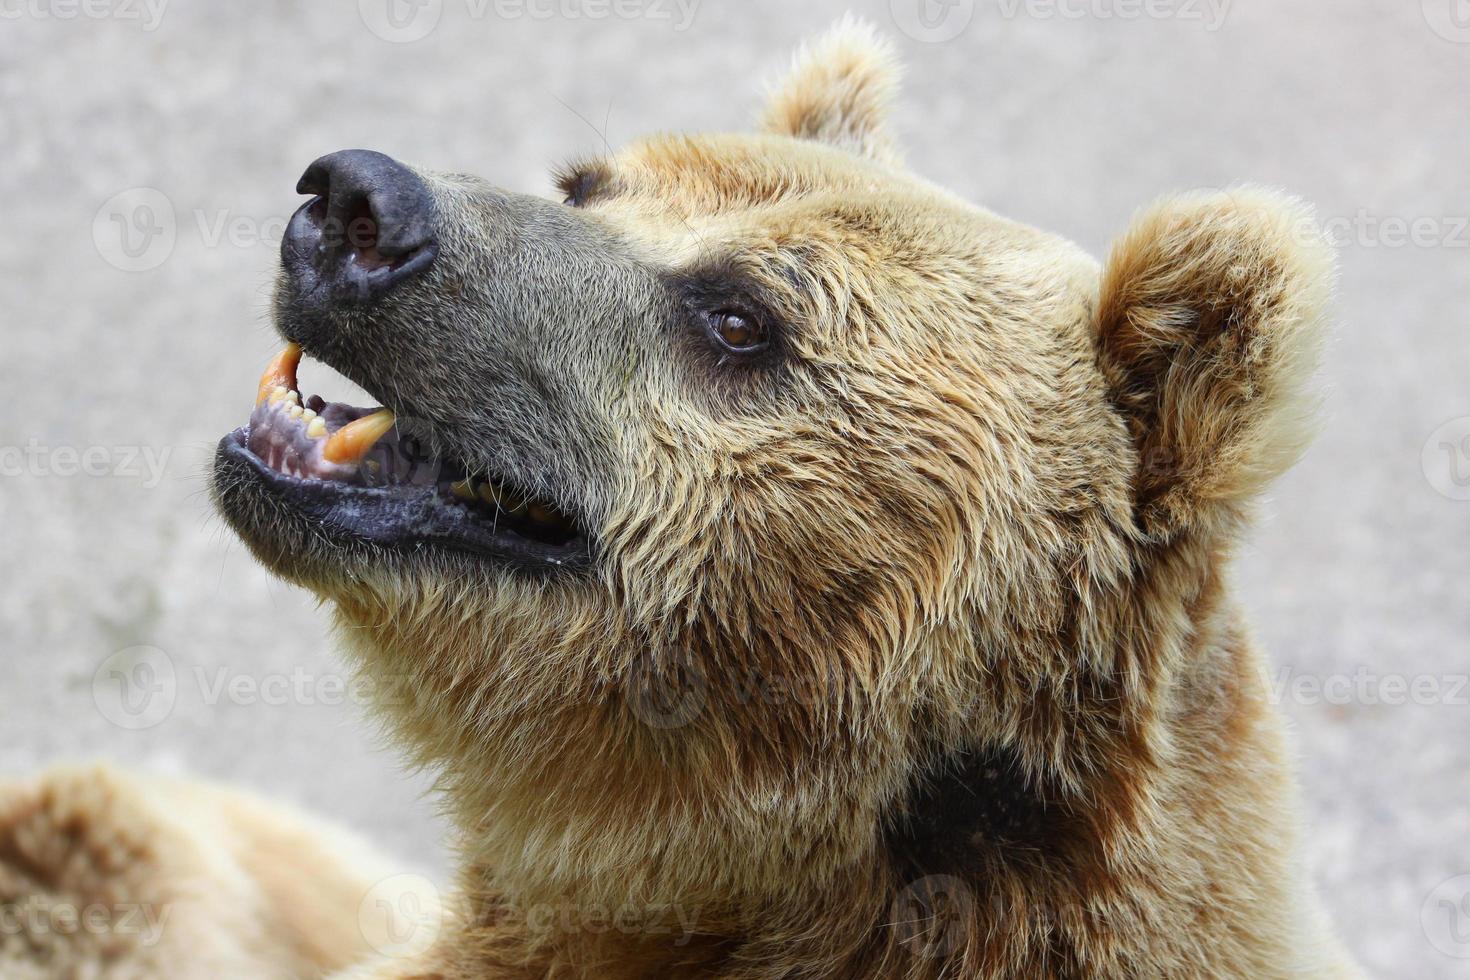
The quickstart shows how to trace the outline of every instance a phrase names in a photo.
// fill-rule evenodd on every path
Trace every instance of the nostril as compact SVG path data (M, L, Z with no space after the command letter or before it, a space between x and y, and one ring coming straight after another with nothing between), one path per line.
M371 298L428 267L437 255L434 202L429 188L413 170L383 154L365 150L345 150L319 158L308 167L297 183L298 192L316 196L300 210L301 221L293 242L282 244L286 262L307 258L319 279L330 280L334 293L357 298Z
M433 240L434 210L432 196L422 179L408 167L381 153L365 150L346 150L324 156L311 164L298 182L298 192L318 195L326 199L328 217L336 219L346 237L355 221L361 234L371 234L384 254L395 255L406 253Z
M373 269L400 264L411 253L407 252L394 256L385 255L379 248L379 226L367 199L359 199L350 205L345 216L345 243L349 259L367 269Z
M365 198L356 198L340 209L340 217L344 225L343 229L345 241L349 247L359 249L371 247L375 248L377 244L378 226L369 203Z

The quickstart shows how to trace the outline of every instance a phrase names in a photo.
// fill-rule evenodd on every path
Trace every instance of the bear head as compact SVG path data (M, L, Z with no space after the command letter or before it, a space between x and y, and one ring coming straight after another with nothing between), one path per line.
M886 120L897 77L891 50L868 29L849 23L801 54L752 134L656 136L564 168L559 201L504 191L474 176L425 172L361 152L320 160L302 181L312 197L288 231L274 311L289 354L268 373L252 423L221 443L213 488L224 515L267 566L329 600L348 648L380 686L382 709L419 760L437 768L473 864L466 883L487 902L567 896L647 907L696 906L713 933L754 914L791 918L843 887L857 915L883 918L888 898L918 875L1077 875L1153 812L1148 779L1171 753L1170 719L1229 697L1229 669L1190 658L1219 592L1219 567L1259 491L1300 451L1311 406L1306 390L1331 269L1303 206L1274 192L1245 188L1171 196L1141 213L1101 265L1069 242L963 201L904 169ZM298 399L293 379L298 348L360 384L394 414ZM1006 841L1032 855L1017 867Z

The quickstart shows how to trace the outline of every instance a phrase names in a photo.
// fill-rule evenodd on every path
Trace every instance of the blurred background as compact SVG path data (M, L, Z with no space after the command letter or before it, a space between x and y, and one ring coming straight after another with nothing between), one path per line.
M427 786L368 725L312 599L267 577L210 512L203 474L217 438L246 418L258 374L277 346L265 314L278 243L302 168L321 153L361 145L431 168L470 170L513 188L548 192L554 164L651 131L743 129L795 44L853 9L893 37L910 69L896 118L914 170L1003 214L1067 235L1100 255L1140 205L1170 190L1252 181L1281 186L1316 203L1340 254L1339 326L1326 364L1327 420L1317 445L1275 492L1236 570L1244 605L1275 662L1267 682L1296 727L1309 829L1307 859L1347 943L1379 977L1470 977L1470 272L1469 6L1462 0L832 0L344 0L226 4L173 0L0 0L0 659L0 774L26 774L55 761L107 758L145 769L219 777L353 825L412 866L442 875L447 863ZM302 384L340 398L353 390L308 364Z

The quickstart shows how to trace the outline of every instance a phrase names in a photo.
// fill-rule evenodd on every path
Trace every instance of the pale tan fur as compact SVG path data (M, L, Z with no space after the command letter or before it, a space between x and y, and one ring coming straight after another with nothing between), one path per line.
M761 124L765 131L828 143L896 165L902 158L887 129L887 114L898 89L899 71L896 55L891 46L864 22L849 19L817 42L799 51L790 74L772 93Z
M350 833L243 794L202 783L125 774L106 767L60 768L24 782L0 783L0 975L9 980L137 980L256 977L313 978L372 956L358 909L375 884L402 873Z
M277 570L330 598L351 658L393 685L383 709L417 759L437 769L463 858L441 941L421 957L361 965L352 980L506 977L930 978L953 977L1353 977L1300 867L1295 793L1280 720L1261 683L1264 664L1229 597L1227 563L1257 494L1301 451L1332 266L1305 207L1284 195L1251 188L1168 197L1138 217L1102 266L1069 243L960 201L900 169L882 119L896 80L890 51L866 28L849 23L805 53L770 103L761 135L651 138L601 162L602 190L586 207L649 262L675 269L722 254L766 291L792 329L781 386L717 379L696 391L675 359L583 367L613 377L607 402L578 408L614 421L623 468L597 500L604 559L589 577L543 581L481 573L447 557L323 572L252 527L251 546ZM448 221L461 220L449 190L438 201Z

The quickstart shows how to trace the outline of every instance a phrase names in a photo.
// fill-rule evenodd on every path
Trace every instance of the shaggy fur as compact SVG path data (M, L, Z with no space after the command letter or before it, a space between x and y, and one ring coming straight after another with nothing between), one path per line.
M360 922L359 905L375 883L391 877L391 866L350 834L278 806L204 784L123 775L98 767L58 769L29 782L0 784L0 975L9 980L134 980L255 977L304 978L347 967L374 954Z
M1102 267L1067 242L964 203L901 170L883 121L896 80L891 52L868 29L849 23L804 53L765 113L762 135L651 138L568 174L576 210L493 192L470 178L429 175L445 231L432 275L375 311L312 327L282 292L281 328L470 458L516 474L587 521L599 545L587 574L531 578L447 552L398 553L329 539L222 470L215 489L225 515L267 565L330 600L352 659L386 681L383 711L416 759L437 770L463 858L441 940L422 957L365 964L342 977L455 980L485 977L940 978L1353 976L1297 866L1294 792L1279 719L1260 682L1263 662L1230 601L1226 565L1256 496L1299 452L1331 264L1301 203L1252 188L1167 198L1138 217ZM671 328L666 299L735 292L782 326L770 357L737 365ZM211 874L186 864L141 875L139 890Z

